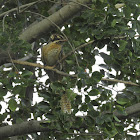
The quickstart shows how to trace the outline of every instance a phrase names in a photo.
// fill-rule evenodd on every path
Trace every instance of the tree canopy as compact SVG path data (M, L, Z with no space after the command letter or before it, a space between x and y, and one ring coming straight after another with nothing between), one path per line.
M50 139L63 140L67 139L88 140L94 139L99 140L114 138L115 139L140 139L139 131L136 127L140 121L140 41L140 15L140 5L139 0L75 0L71 1L67 0L26 0L22 1L2 0L0 3L0 77L0 110L4 110L0 115L0 139L35 139L46 140ZM64 45L63 50L65 54L59 63L65 62L64 71L60 71L54 67L43 66L40 57L40 49L44 43L48 42L49 36L54 33L61 34L68 40ZM61 95L65 92L71 101L72 114L68 114L61 111L60 102ZM63 76L63 80L52 82L50 81L43 69L53 71ZM43 99L39 102L32 102L36 93ZM119 86L120 82L125 86L122 90ZM4 102L7 107L4 107ZM118 86L117 90L115 87Z

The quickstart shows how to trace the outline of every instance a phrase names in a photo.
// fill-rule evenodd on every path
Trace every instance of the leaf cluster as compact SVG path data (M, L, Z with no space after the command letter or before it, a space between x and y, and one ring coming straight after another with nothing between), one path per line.
M65 54L69 53L72 50L71 45L75 49L86 42L87 39L95 42L77 50L65 59L65 72L69 73L73 72L79 78L63 77L62 81L51 82L47 79L41 83L40 79L42 76L42 70L38 69L32 69L28 67L19 65L13 65L10 70L0 69L0 101L7 103L7 108L3 114L0 114L0 126L8 125L2 121L5 121L14 123L20 123L32 117L34 120L42 119L40 120L46 119L48 123L42 123L41 127L46 127L50 130L46 132L40 132L40 136L36 133L30 135L35 139L87 139L105 139L109 138L120 139L130 138L129 132L138 133L135 127L139 122L138 115L133 119L128 118L124 119L119 118L114 112L117 112L122 115L127 117L125 109L130 106L140 102L140 86L126 86L121 92L119 88L116 92L116 96L114 98L114 87L117 83L105 81L102 81L102 77L107 76L110 78L133 82L139 84L140 74L140 57L140 41L137 35L140 33L140 21L138 20L140 8L139 7L138 0L129 1L119 0L95 0L88 6L91 8L87 8L63 25L65 28L63 32L68 38L68 40L72 44L66 43L63 48ZM30 44L24 41L19 40L20 33L34 21L41 21L42 17L33 13L39 13L40 15L47 16L49 15L48 11L53 4L49 1L45 2L37 3L29 7L25 7L30 11L14 11L4 18L0 20L0 66L5 63L11 58L18 59L26 56L30 53L34 54ZM72 114L65 114L61 111L60 102L61 96L66 93L72 104ZM33 0L28 1L26 0L18 4L13 1L4 1L0 6L4 5L0 12L2 13L18 6L26 4L28 2L33 2ZM26 104L29 100L25 95L30 92L35 91L42 100L32 105ZM37 44L46 42L49 38L44 34L43 37L36 41ZM114 6L119 3L124 3L124 6L118 9ZM26 139L30 137L26 135L18 137L21 139ZM7 100L5 100L6 93L11 93ZM99 56L104 61L100 63ZM97 70L93 69L98 65L99 69ZM34 74L35 71L36 78L31 78ZM4 109L1 103L0 110ZM126 128L133 125L133 127L129 129ZM86 135L87 132L92 135ZM61 33L58 29L56 32ZM36 62L33 58L31 61ZM103 48L106 48L106 53ZM111 74L113 70L115 73Z

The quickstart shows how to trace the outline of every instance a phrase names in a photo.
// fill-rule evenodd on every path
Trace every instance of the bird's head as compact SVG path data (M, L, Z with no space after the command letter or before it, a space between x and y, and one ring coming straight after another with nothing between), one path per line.
M49 39L49 42L53 42L58 44L62 44L67 41L64 37L64 36L57 34L52 34Z

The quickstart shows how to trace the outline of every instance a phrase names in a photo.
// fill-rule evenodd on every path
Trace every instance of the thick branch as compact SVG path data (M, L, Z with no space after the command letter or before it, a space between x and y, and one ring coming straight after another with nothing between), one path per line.
M52 131L57 132L57 130L53 129L55 130L50 130L48 126L47 128L47 122L46 124L46 128L43 127L39 124L43 123L43 121L39 121L34 120L30 121L27 121L19 124L15 124L11 126L8 126L0 127L0 139L7 137L15 136L20 135L29 134L39 132L43 132ZM118 113L117 111L113 113L115 114L114 115L120 119L125 118L123 117L127 118L129 116L137 113L140 112L140 103L138 103L136 104L126 108L126 112L127 114L126 116ZM70 128L73 129L75 128ZM97 135L99 135L98 133ZM44 122L45 124L45 121Z
M83 6L81 4L84 4L88 3L92 0L72 0L74 1L69 3L58 11L53 14L47 18L32 26L31 26L24 31L20 36L19 38L26 41L31 42L39 37L44 33L45 33L49 32L55 28L56 28L52 22L58 25L58 26L64 24L64 22L65 22L71 18L83 9ZM80 3L82 3L80 4L76 4L78 3L76 2Z
M135 116L135 114L140 113L140 103L136 103L138 104L135 104L131 106L126 108L125 110L127 115L125 115L121 114L116 111L115 110L114 115L118 117L120 119L127 118L129 116Z
M41 122L33 120L31 121L27 121L20 124L15 124L11 126L5 126L0 128L0 139L7 137L15 136L19 135L30 134L36 132L40 132L47 131L50 129L42 127L40 125Z

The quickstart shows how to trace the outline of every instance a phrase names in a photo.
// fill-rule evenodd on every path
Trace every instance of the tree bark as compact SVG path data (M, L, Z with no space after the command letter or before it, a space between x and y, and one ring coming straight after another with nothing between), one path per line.
M121 114L116 111L115 110L114 115L118 117L120 119L122 119L127 118L132 116L136 117L140 115L140 103L136 103L138 104L135 104L131 106L126 108L125 110L127 115L125 115Z
M10 126L5 126L0 128L0 139L13 136L28 134L37 132L41 131L39 132L47 131L48 129L49 128L45 128L40 125L41 121L32 120L30 121L26 121L20 124L15 124L11 126L9 125Z
M83 7L83 5L88 3L92 1L90 0L72 0L74 1L69 3L58 11L53 14L47 18L32 26L31 26L24 31L19 37L19 38L28 42L32 42L38 38L42 35L51 31L52 30L53 30L57 27L53 24L56 24L58 26L63 24L68 20L78 13L82 10L83 10L84 5Z

